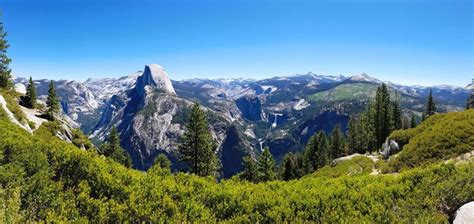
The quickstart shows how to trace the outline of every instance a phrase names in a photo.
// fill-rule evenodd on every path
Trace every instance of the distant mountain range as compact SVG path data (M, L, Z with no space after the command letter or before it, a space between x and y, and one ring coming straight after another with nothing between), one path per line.
M154 158L161 152L166 153L173 163L174 170L182 167L177 158L177 147L180 137L183 133L188 111L193 102L199 102L208 112L211 132L221 145L217 152L223 162L222 172L226 178L240 171L242 157L246 155L255 156L260 153L262 146L269 146L274 157L279 161L285 153L301 151L311 135L320 130L329 132L338 122L345 130L350 115L360 112L374 95L377 87L383 82L366 74L347 77L317 75L312 73L259 80L241 79L194 79L179 81L171 81L166 72L160 65L146 65L144 71L138 71L120 78L88 79L84 82L64 80L55 81L64 113L80 125L82 130L94 138L103 140L112 126L117 126L121 136L121 143L131 156L135 167L141 169L147 169L152 165ZM385 82L391 91L393 97L399 100L405 115L421 115L427 95L431 89L440 112L460 110L464 108L468 97L473 88L472 84L465 87L441 86L424 87L420 86L406 86ZM45 100L48 88L49 80L35 80L39 98ZM15 78L17 92L24 91L27 80L23 78Z

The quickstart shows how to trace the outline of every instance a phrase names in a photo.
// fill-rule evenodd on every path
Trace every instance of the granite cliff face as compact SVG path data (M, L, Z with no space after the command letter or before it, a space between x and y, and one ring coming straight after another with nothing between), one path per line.
M187 115L191 108L194 102L177 96L168 76L161 66L155 65L146 65L142 75L138 77L135 86L125 95L120 96L114 95L108 103L94 134L94 136L101 138L105 137L112 126L117 126L121 136L121 144L128 152L131 155L134 167L141 169L148 169L153 163L154 158L160 153L165 153L173 162L173 168L178 169L183 165L179 164L177 152L180 138L184 133L187 120ZM228 117L220 113L205 107L204 109L208 111L210 127L213 136L221 144L226 135L227 126L231 124L232 120ZM219 153L220 147L216 152Z
M241 113L244 118L249 120L252 121L260 121L264 119L265 118L265 114L263 112L261 102L258 97L254 97L254 96L249 95L247 96L243 96L237 99L235 102Z

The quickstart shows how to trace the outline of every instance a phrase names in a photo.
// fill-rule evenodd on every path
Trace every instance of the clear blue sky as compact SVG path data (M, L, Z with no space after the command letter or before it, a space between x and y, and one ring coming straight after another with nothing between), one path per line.
M473 77L474 69L473 36L473 0L402 0L268 1L198 1L155 1L43 0L1 0L0 8L10 44L9 54L13 60L12 67L15 74L37 78L72 79L82 80L88 77L118 77L143 69L144 64L155 63L163 65L172 79L234 77L262 78L311 72L328 75L352 75L364 72L380 79L405 84L443 84L466 85Z

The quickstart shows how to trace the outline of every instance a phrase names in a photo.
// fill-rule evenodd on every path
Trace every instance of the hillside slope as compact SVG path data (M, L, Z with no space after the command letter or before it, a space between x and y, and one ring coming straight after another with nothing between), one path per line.
M396 131L389 136L389 139L393 139L403 145L403 150L390 160L390 165L394 170L398 170L416 167L455 157L468 152L474 151L474 108L466 111L444 114L437 114L430 117L416 128Z
M276 181L254 184L234 178L217 183L213 178L203 178L181 173L175 175L158 167L153 167L147 172L141 172L126 168L110 159L99 155L93 151L82 150L51 135L47 125L43 125L32 135L10 122L0 112L0 207L0 220L6 222L30 222L43 220L61 222L73 221L84 222L183 222L190 221L213 222L219 221L250 222L282 222L287 221L302 222L306 221L328 223L339 222L414 223L433 223L446 222L451 219L455 210L463 204L474 199L474 161L458 165L450 164L434 164L421 168L414 168L404 171L397 175L381 175L373 176L364 172L359 175L318 175L288 182Z

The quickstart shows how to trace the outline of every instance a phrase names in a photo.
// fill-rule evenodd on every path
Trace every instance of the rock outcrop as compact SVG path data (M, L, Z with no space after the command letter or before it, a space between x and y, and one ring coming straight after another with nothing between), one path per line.
M156 87L156 89L160 90L167 94L176 95L176 93L168 76L168 75L160 65L155 64L145 65L145 69L142 75L138 77L135 87L135 89L142 90L144 90L146 86L151 86ZM144 92L140 92L141 95Z
M390 157L392 155L400 151L400 148L398 144L395 140L387 140L382 146L382 151L379 153L383 155L384 159L386 159Z
M456 212L455 218L453 222L453 224L465 224L474 223L474 201L467 203L460 207Z
M236 101L237 106L241 112L243 117L248 120L253 121L258 121L263 120L264 116L260 99L257 97L248 96L239 97Z

